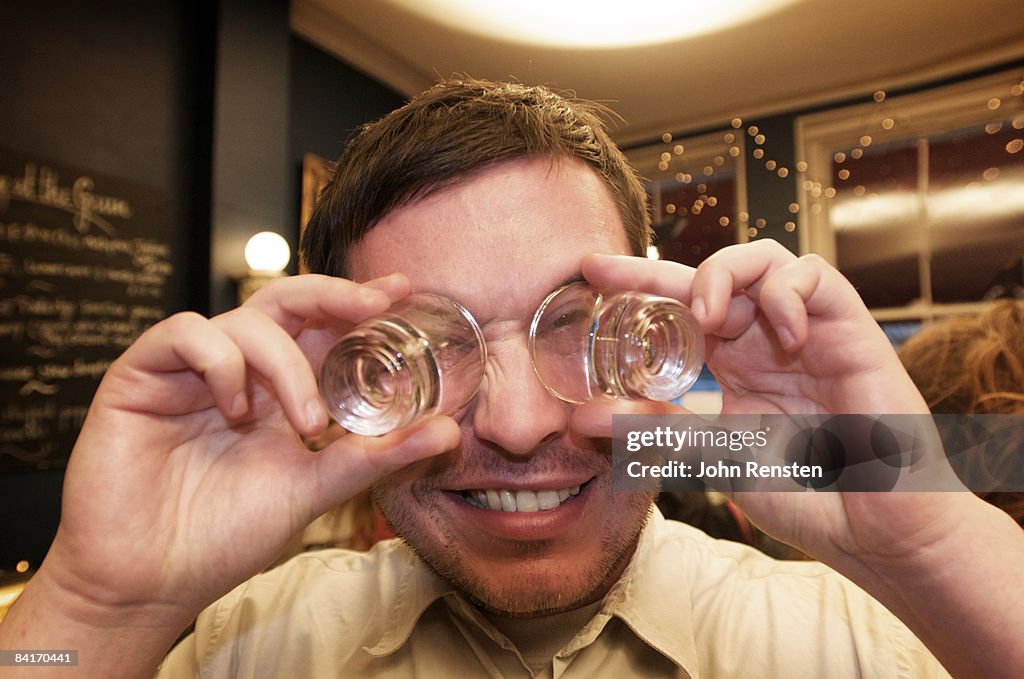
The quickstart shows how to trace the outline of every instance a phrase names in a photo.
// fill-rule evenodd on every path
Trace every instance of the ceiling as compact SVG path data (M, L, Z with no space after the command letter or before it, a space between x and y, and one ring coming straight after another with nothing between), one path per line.
M430 9L441 0L292 0L291 19L292 31L408 97L430 86L438 77L455 74L547 84L607 103L625 119L614 135L622 145L654 140L666 132L681 133L724 124L735 117L752 118L910 86L1024 58L1024 1L1015 0L793 0L769 13L687 37L628 47L569 47L542 43L509 30L482 28ZM699 14L723 0L677 0ZM598 0L592 0L592 8L610 8Z

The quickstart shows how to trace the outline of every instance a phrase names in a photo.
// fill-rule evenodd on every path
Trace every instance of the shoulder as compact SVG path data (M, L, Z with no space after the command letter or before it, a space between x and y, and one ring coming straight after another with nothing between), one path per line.
M329 618L338 624L352 617L364 621L359 628L366 629L365 620L380 611L394 606L410 584L424 575L422 563L397 539L376 544L369 552L331 549L300 554L278 567L259 575L244 583L212 606L206 613L215 625L230 617L248 621L271 617L280 620L304 620Z
M781 561L744 544L715 539L690 526L672 521L664 521L656 533L661 559L672 559L678 574L687 580L695 626L696 647L701 651L703 667L713 668L713 674L734 676L757 670L744 664L749 660L763 665L769 658L778 663L768 675L780 676L805 670L818 676L947 676L922 643L888 610L859 587L829 567L816 561Z
M192 636L183 643L184 652L174 652L169 660L191 664L198 676L260 676L255 668L275 667L286 673L293 673L296 667L308 668L311 654L321 661L345 667L363 648L375 646L419 596L433 596L434 582L427 568L398 540L379 542L369 553L335 549L303 553L280 566L250 579L203 611L198 618ZM323 647L323 630L330 630L331 642L329 649Z
M331 598L340 583L350 588L343 595L346 601L351 602L353 594L364 592L376 598L393 593L402 580L416 575L423 565L402 542L395 540L386 540L375 545L373 549L365 552L342 549L328 549L302 553L279 566L256 576L241 585L218 603L224 606L239 600L262 601L266 596L271 598L265 603L279 605L288 601Z
M818 610L825 615L835 612L837 616L848 620L848 611L858 610L863 615L888 615L887 611L869 595L837 572L818 561L778 560L743 543L712 538L696 528L674 521L662 521L655 535L653 556L663 563L672 563L676 576L686 580L695 614L731 620L730 624L740 624L753 618L795 613L803 606Z

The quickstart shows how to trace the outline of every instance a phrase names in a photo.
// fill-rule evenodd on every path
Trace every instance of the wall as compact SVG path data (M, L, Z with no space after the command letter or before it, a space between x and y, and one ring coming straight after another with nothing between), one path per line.
M5 33L0 40L0 83L4 104L0 111L0 145L41 159L70 164L148 185L171 196L170 218L175 227L171 308L206 307L206 238L197 238L191 225L203 223L209 158L204 132L211 84L198 67L209 62L215 20L208 6L161 0L145 3L107 1L85 5L75 2L11 3L4 10ZM0 570L23 558L37 566L57 525L63 469L0 475Z
M245 238L259 229L276 229L297 241L300 156L309 150L331 158L338 154L350 130L402 103L399 96L290 35L287 23L287 3L282 0L204 2L160 0L144 3L104 0L89 3L55 0L47 3L8 3L0 36L0 83L4 104L0 109L0 147L144 184L170 196L169 215L175 228L171 310L221 311L233 305L232 271L240 265ZM63 469L0 474L0 572L23 560L38 567L57 527Z
M340 154L348 138L364 123L373 120L402 105L405 101L398 93L356 71L302 39L292 36L290 53L292 61L289 95L290 136L289 145L290 185L289 230L293 252L297 252L297 231L290 230L299 223L302 158L305 153L314 153L333 162ZM293 257L292 268L294 273L297 259Z
M212 137L213 149L211 215L210 313L220 313L236 305L237 295L234 279L245 271L244 246L253 234L264 230L283 231L288 217L288 102L286 96L290 71L288 9L285 0L222 0L219 11L216 60L212 65L215 76Z

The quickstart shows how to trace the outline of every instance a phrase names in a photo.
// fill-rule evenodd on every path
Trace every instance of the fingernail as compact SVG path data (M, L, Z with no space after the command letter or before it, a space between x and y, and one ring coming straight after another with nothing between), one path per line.
M320 429L326 422L326 414L322 406L319 402L314 400L307 403L306 410L306 415L307 425L312 429Z
M359 290L360 297L364 302L375 306L383 304L389 301L388 295L383 291L371 288L364 287Z
M796 344L796 339L793 333L786 326L781 326L777 328L777 334L782 345L786 350L793 348Z
M433 421L423 422L406 440L404 444L415 450L421 450L426 449L436 453L438 446L444 443L444 438L448 433L443 431L441 424Z
M706 316L706 306L702 297L696 297L691 300L690 308L695 318L699 321L703 321Z
M232 402L230 410L230 416L236 418L241 416L247 411L247 398L245 392L243 391L237 393Z

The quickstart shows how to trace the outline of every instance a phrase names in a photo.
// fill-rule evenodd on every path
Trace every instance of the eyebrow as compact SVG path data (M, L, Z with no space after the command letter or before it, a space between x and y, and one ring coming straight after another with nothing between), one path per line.
M578 271L557 284L550 290L548 294L553 291L570 284L580 282L585 282L585 279L581 271Z
M582 282L587 282L581 271L579 270L557 283L549 290L543 294L537 302L537 308L541 304L544 299L548 298L551 294L560 289L571 284Z

